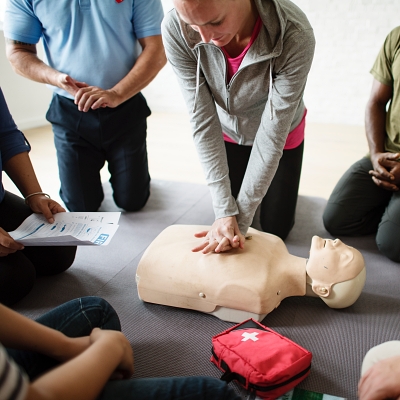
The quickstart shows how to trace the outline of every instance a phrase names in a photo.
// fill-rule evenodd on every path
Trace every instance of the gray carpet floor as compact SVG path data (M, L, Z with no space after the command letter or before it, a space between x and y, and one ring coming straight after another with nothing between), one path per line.
M120 220L120 226L111 243L105 247L79 247L75 262L69 270L58 276L38 279L32 292L13 308L33 318L64 302L77 297L91 295L101 296L111 303L120 316L123 330L133 346L135 355L135 378L163 376L203 375L220 377L220 373L210 361L211 337L233 325L199 312L143 303L138 298L135 281L136 267L144 251L154 238L166 227L172 224L211 224L214 218L207 186L193 184L161 181L153 181L150 200L142 211L135 213L123 213ZM300 384L301 388L356 400L357 386L363 356L369 348L384 341L400 339L400 265L390 261L378 252L373 236L358 238L343 238L344 242L359 249L366 260L367 280L364 290L357 302L345 310L330 310L319 298L295 297L284 300L281 305L262 321L265 325L288 337L313 353L313 361L310 375ZM326 203L324 199L299 196L295 225L286 242L290 253L307 258L312 236L331 237L324 229L321 218ZM117 211L107 183L105 187L106 198L100 211Z

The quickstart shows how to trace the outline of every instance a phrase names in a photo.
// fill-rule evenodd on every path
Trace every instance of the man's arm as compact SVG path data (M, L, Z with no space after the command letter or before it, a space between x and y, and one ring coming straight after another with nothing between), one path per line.
M136 61L133 67L127 75L111 89L105 90L99 87L91 86L82 88L75 94L75 104L77 104L80 111L87 111L91 108L96 109L100 107L116 107L140 92L144 88L153 80L166 63L166 58L164 48L162 42L161 35L156 35L138 39L142 48L142 52Z
M386 124L386 108L387 104L391 99L393 94L392 87L381 83L378 80L374 79L372 87L371 94L366 107L365 118L365 126L367 139L369 147L371 160L374 170L370 172L375 183L382 188L397 191L400 177L398 169L399 164L396 160L400 157L398 153L391 153L385 152Z
M56 70L43 62L37 55L37 49L35 44L23 43L12 39L6 38L6 55L12 67L17 74L37 82L48 84L61 88L68 92L74 96L81 87L87 86L86 83L77 81L66 74Z

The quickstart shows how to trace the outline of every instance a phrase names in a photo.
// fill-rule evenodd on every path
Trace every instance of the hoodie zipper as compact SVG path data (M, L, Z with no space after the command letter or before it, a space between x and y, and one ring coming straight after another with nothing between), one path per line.
M254 62L238 70L232 77L229 83L225 84L226 88L226 110L229 114L230 112L230 104L229 100L230 96L230 90L233 82L239 73L245 69L258 63L266 61L267 60L263 59L261 60L257 60ZM225 63L225 73L224 80L226 83L228 70L227 60L225 55L223 51L218 46L212 45L221 53ZM202 43L195 46L200 46L211 45L207 43L206 43ZM270 69L271 67L271 61L273 58L273 56L270 60ZM269 92L269 96L271 95Z

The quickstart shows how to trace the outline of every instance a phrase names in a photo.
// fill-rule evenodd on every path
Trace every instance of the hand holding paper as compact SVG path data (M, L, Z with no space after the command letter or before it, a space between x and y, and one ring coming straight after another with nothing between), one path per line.
M54 223L50 224L42 214L33 214L26 219L17 229L9 233L14 240L26 246L69 246L92 245L108 245L118 228L118 223L121 212L62 212L54 215Z

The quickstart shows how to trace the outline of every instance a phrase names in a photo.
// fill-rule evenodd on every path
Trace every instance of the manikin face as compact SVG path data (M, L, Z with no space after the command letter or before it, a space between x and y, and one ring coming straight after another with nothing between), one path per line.
M212 42L218 47L222 47L228 44L232 40L235 35L239 34L243 29L250 11L250 0L173 0L174 5L179 14L181 19L188 24L201 35L203 42L207 43Z
M315 235L312 240L309 260L306 267L307 273L312 280L312 287L314 292L320 296L325 297L329 296L332 285L341 282L349 281L357 276L364 268L364 261L360 252L352 247L346 245L338 239L333 240L329 239L323 239Z

